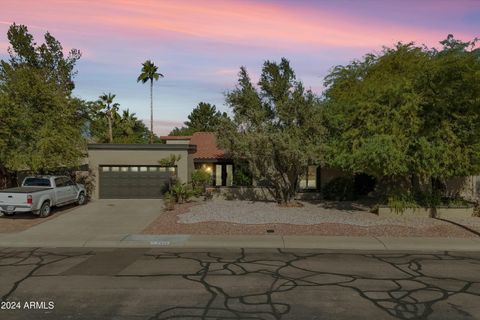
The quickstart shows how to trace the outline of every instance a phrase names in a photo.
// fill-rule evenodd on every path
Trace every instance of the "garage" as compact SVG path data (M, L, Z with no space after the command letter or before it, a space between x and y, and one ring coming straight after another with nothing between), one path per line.
M132 166L105 165L100 166L99 185L99 197L103 199L151 199L162 198L167 189L172 177L176 176L176 167L148 166Z
M167 144L88 144L88 165L92 179L92 200L101 199L161 199L173 175L179 182L188 182L194 168L193 155L196 151L196 146L185 143ZM176 160L171 162L171 158Z

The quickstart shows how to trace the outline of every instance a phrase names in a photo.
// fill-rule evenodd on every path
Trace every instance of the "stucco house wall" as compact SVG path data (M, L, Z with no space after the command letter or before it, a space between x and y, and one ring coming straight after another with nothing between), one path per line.
M181 182L189 182L194 165L192 151L195 151L194 146L185 144L177 145L124 145L91 144L88 149L88 155L89 167L94 177L94 181L95 188L93 192L92 199L99 199L99 170L100 166L109 165L128 166L155 165L159 165L158 161L171 155L180 156L180 160L176 163L177 169L177 176Z

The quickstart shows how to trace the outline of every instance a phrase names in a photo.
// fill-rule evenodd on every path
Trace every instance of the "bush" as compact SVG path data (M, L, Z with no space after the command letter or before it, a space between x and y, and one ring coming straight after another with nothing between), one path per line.
M333 179L326 184L323 189L323 195L324 199L329 200L343 201L350 200L355 200L354 186L354 182L353 178L349 177L338 177Z
M243 171L241 170L235 170L233 177L233 185L236 186L251 186L252 184L252 178Z
M202 190L202 194L205 190L205 188L211 184L212 178L211 174L209 172L199 169L201 170L195 170L191 175L191 179L193 188L197 190L197 188Z
M181 183L177 182L177 183L171 186L169 192L175 200L176 203L182 203L189 200L189 198L193 196L195 194L194 193L193 189L189 185L185 183Z
M181 155L170 154L169 156L159 160L158 162L161 166L168 167L173 167L175 166L177 162L181 160Z
M176 202L176 200L174 196L173 196L171 192L168 192L164 194L164 200L163 198L165 210L169 211L174 210Z
M407 193L405 194L400 194L389 196L387 205L397 213L397 214L402 213L408 208L414 208L418 207L417 202L411 194Z
M87 200L91 199L91 197L95 188L95 176L92 172L91 170L87 171L79 171L75 172L75 181L76 183L84 185L87 194L86 195Z

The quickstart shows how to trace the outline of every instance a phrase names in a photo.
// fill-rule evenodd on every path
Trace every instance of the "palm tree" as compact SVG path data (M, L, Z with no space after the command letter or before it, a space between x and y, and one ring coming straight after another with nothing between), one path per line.
M122 131L125 137L133 136L134 135L138 120L135 115L135 113L130 113L129 109L125 109L127 110L123 110L123 112L122 116L120 120L122 129Z
M105 93L99 97L99 102L103 108L104 109L104 113L107 119L108 123L108 133L109 143L113 143L113 132L112 125L114 118L117 114L117 112L119 109L119 104L117 103L113 103L113 101L116 96L117 95L109 93L107 94Z
M150 130L150 144L154 143L153 142L153 80L157 81L160 77L164 78L163 74L157 72L159 68L150 60L146 60L142 65L142 69L140 74L137 79L137 82L142 82L143 84L150 80L150 96L151 104L150 108L151 113Z

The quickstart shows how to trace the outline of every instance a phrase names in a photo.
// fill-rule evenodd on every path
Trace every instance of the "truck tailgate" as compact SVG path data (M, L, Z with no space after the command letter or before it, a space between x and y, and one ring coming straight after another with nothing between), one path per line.
M26 205L27 203L27 193L9 193L4 192L0 193L0 206L7 205Z

